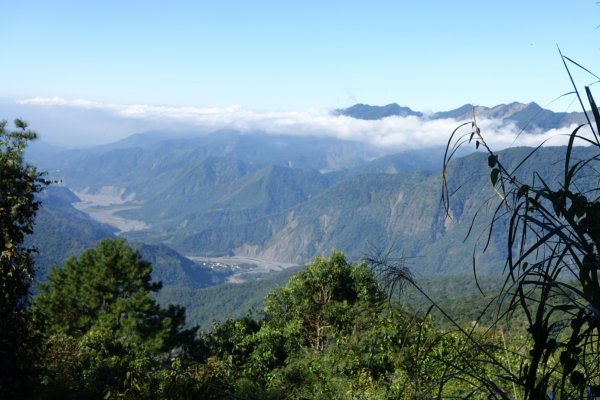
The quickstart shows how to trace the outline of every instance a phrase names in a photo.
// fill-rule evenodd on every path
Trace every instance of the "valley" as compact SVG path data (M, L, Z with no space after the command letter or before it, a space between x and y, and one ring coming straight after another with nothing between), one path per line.
M117 234L127 232L147 229L149 226L144 221L129 219L116 215L120 212L139 208L143 205L134 200L135 195L124 196L124 189L111 186L106 186L101 188L97 193L90 193L89 188L73 192L79 199L79 201L72 203L73 207L87 214L92 218L97 221L113 227L117 229Z
M216 270L226 270L232 273L227 279L227 283L240 283L255 279L259 279L270 273L284 270L293 267L297 267L298 265L253 257L239 256L209 257L195 256L188 255L187 258L200 265Z
M265 282L311 262L315 256L328 256L334 249L343 251L353 262L380 253L403 258L415 279L442 279L472 275L474 259L479 274L494 280L503 270L506 235L503 223L498 221L488 241L489 221L497 197L489 185L486 154L464 151L447 168L453 194L448 219L440 199L442 187L439 170L443 157L443 147L399 151L347 140L226 131L184 136L166 132L139 134L112 144L39 157L40 167L53 172L51 177L63 182L45 203L33 241L41 249L38 259L41 271L48 271L52 265L95 244L104 235L118 235L135 244L154 265L154 277L166 284L160 301L181 302L183 297L197 298L196 291L229 290L243 297L249 283ZM519 169L518 176L526 179L537 170L548 183L561 173L558 164L564 152L558 147L542 147ZM405 108L358 105L338 112L356 119L379 119L412 114ZM503 116L510 125L538 110L536 105L513 104L480 110L490 115ZM229 314L214 314L194 301L184 301L194 323L210 324L210 319L237 315L244 310L227 309ZM531 150L518 147L497 152L506 166L516 166ZM549 115L554 127L561 127L581 117L577 114ZM463 108L439 116L459 120L465 116ZM590 148L576 148L572 156L582 159L590 156ZM257 307L265 296L255 296L248 304ZM55 227L65 224L65 234Z
M149 225L142 221L124 218L117 215L120 212L139 208L142 206L135 204L128 204L103 206L85 201L86 202L73 203L73 206L77 209L87 214L95 220L113 227L117 229L117 234L121 234L127 232L143 230L149 228Z

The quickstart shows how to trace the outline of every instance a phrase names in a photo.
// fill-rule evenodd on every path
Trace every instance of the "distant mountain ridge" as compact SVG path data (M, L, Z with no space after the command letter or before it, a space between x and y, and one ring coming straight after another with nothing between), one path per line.
M534 102L526 103L513 102L509 104L501 104L493 107L475 106L469 103L453 110L438 112L428 115L394 103L383 106L375 106L364 104L356 104L347 108L334 110L335 114L348 116L353 118L367 120L376 120L393 116L405 117L410 116L434 120L439 119L471 120L474 116L480 119L499 119L508 123L515 123L519 128L527 131L536 129L545 130L566 127L576 124L582 124L586 122L583 112L554 112L543 108Z
M371 120L376 120L392 116L399 116L403 117L410 116L423 117L422 113L414 111L408 107L400 107L397 103L393 103L383 106L376 106L358 103L348 108L335 110L336 114L348 116L358 119Z

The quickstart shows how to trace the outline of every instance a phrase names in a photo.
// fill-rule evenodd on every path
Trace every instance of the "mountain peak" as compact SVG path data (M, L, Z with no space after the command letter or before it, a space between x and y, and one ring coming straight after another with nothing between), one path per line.
M555 112L543 108L535 102L524 103L518 102L513 102L506 104L501 104L491 107L466 104L454 110L439 112L427 116L426 119L454 119L458 121L471 120L474 114L478 119L494 119L512 123L522 129L534 130L539 129L544 130L584 123L585 117L583 113L574 112L570 113L560 112ZM383 106L376 106L358 103L348 108L335 110L336 115L343 115L358 119L369 120L376 120L392 116L415 116L419 118L425 117L422 113L409 108L400 106L396 102Z
M400 106L396 103L392 103L384 106L375 106L359 103L344 109L336 109L336 115L343 115L358 119L369 120L375 120L393 116L402 116L400 117L413 116L422 117L423 113L416 112L409 108Z
M475 106L472 104L466 104L456 109L435 113L432 117L436 119L445 119L449 118L456 119L462 119L464 116L471 115Z

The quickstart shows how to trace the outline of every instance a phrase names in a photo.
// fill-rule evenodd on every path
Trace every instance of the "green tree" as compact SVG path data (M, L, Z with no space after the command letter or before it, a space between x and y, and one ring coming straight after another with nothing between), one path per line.
M250 316L237 321L229 320L216 325L205 337L211 356L206 364L206 376L211 377L210 384L216 388L207 398L275 398L279 399L312 398L409 398L423 388L429 386L442 375L444 364L434 360L431 354L449 341L442 341L430 323L410 315L406 310L389 305L371 269L362 263L349 263L341 252L333 252L329 258L318 257L284 286L271 292L265 300L264 319L257 321Z
M261 328L255 336L256 340L248 365L261 376L266 376L266 386L280 398L411 398L430 388L443 374L448 359L457 358L456 344L434 329L430 321L410 315L405 309L389 301L376 279L374 271L365 262L349 263L341 252L334 251L328 259L320 257L290 280L285 286L270 293L265 300L265 319ZM407 278L408 272L403 269L396 272Z
M8 131L6 121L0 121L0 301L0 398L15 398L31 389L32 369L32 357L35 352L35 345L28 320L29 290L34 274L32 255L34 249L26 247L23 243L26 235L32 233L35 216L40 204L35 197L48 183L34 166L24 161L23 154L28 142L36 138L36 134L27 129L27 124L20 120L15 120L16 130Z
M202 398L211 399L388 399L398 399L422 397L457 398L473 397L476 392L463 382L447 384L448 377L459 368L469 368L481 357L479 350L465 346L465 339L458 334L438 330L430 318L415 317L393 300L389 301L380 287L373 269L362 262L354 264L347 261L341 252L333 252L329 258L318 257L282 287L274 290L265 299L264 318L256 320L252 315L215 324L212 330L203 336L208 356L193 376L203 384ZM409 276L405 268L399 267L387 272L396 278ZM479 342L489 345L488 335L480 334Z
M352 380L360 375L377 377L390 371L391 363L371 346L365 342L372 339L371 325L380 325L385 298L370 270L363 263L353 264L347 261L342 252L333 252L329 258L318 257L284 286L271 292L265 300L264 319L256 320L250 316L237 321L229 320L216 325L204 338L213 360L206 365L218 370L224 367L228 373L218 375L220 380L210 383L217 388L213 393L214 398L240 397L247 398L292 398L305 397L311 393L311 398L337 398L343 395L352 384ZM374 350L361 359L355 354L362 351L365 346Z
M283 326L287 324L299 324L303 340L318 352L322 351L334 333L348 333L354 329L357 317L366 311L379 312L385 297L371 272L364 263L354 264L347 262L342 252L334 251L329 258L316 257L313 263L290 280L286 286L269 294L265 300L265 312L270 325Z
M173 362L186 362L193 354L196 344L195 337L196 329L185 329L185 309L174 306L162 309L151 295L160 289L161 285L151 281L151 264L141 259L138 251L132 249L121 239L103 239L96 248L84 251L79 258L71 258L66 261L63 268L54 267L32 303L32 311L37 321L42 325L46 341L46 358L47 374L44 382L52 395L83 397L123 396L131 398L154 398L165 386Z

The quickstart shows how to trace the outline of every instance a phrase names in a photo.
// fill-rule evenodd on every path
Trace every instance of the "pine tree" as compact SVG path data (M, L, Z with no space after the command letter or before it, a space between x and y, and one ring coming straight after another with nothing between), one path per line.
M136 398L153 397L173 362L183 360L194 348L196 329L185 329L185 308L172 306L166 309L157 304L152 294L161 288L161 284L151 281L152 265L141 259L139 252L129 247L123 239L103 239L96 248L87 250L78 258L71 258L66 261L63 268L53 267L46 283L40 286L40 294L34 298L32 308L37 321L42 324L47 343L46 362L48 370L47 383L50 391L57 395L79 397L95 397L111 395L126 395Z

